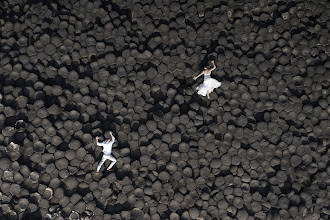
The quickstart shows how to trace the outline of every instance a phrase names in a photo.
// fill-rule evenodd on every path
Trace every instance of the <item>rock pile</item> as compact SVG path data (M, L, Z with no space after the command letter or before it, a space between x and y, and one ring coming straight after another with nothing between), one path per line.
M325 1L262 1L251 3L231 0L227 2L206 0L154 1L118 0L110 1L59 1L39 3L32 1L5 1L1 8L0 91L0 218L5 219L111 219L248 219L329 219L329 180L330 96L329 92L330 70L329 46L330 4ZM220 88L212 93L210 102L194 93L198 83L191 78L213 59L218 67L212 76L223 83ZM93 143L93 138L111 130L118 141L112 150L117 162L112 171L94 172L102 155L102 149Z

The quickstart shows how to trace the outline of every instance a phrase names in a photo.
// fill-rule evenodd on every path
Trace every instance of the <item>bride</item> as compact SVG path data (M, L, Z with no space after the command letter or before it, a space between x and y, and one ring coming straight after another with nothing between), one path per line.
M221 82L220 82L215 79L211 77L211 73L215 68L216 70L216 66L213 59L213 61L211 61L213 65L213 68L208 68L204 67L204 71L200 73L200 74L194 77L194 81L202 75L204 75L204 79L203 83L197 86L196 88L198 92L197 92L199 95L206 96L210 99L210 93L213 92L214 89L219 87L221 86Z

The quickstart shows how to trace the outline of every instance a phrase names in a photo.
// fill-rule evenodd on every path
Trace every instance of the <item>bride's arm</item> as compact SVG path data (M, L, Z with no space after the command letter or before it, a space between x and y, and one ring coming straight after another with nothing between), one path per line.
M215 60L211 61L213 65L213 68L210 70L212 71L216 69L216 65L215 65L214 61Z
M202 72L198 75L194 77L194 81L195 80L205 73L205 71Z

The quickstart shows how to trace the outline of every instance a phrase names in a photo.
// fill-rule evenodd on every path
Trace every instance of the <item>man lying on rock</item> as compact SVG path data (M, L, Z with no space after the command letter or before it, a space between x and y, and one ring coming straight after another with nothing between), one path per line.
M98 146L102 146L103 148L103 156L98 166L97 167L97 172L99 172L101 167L106 160L108 159L112 162L111 163L107 169L108 170L110 170L115 164L117 160L111 154L112 150L112 146L115 140L115 138L112 133L111 130L109 133L111 137L111 139L112 140L108 139L103 142L99 142L99 138L97 135L96 140L96 142Z

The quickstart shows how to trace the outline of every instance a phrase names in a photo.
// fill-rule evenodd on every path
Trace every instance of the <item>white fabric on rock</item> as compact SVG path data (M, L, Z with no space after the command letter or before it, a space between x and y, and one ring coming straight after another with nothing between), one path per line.
M196 92L200 95L205 96L208 94L206 93L210 93L215 89L221 86L221 82L220 82L213 78L209 75L204 75L204 82L198 86L196 88L198 92Z

